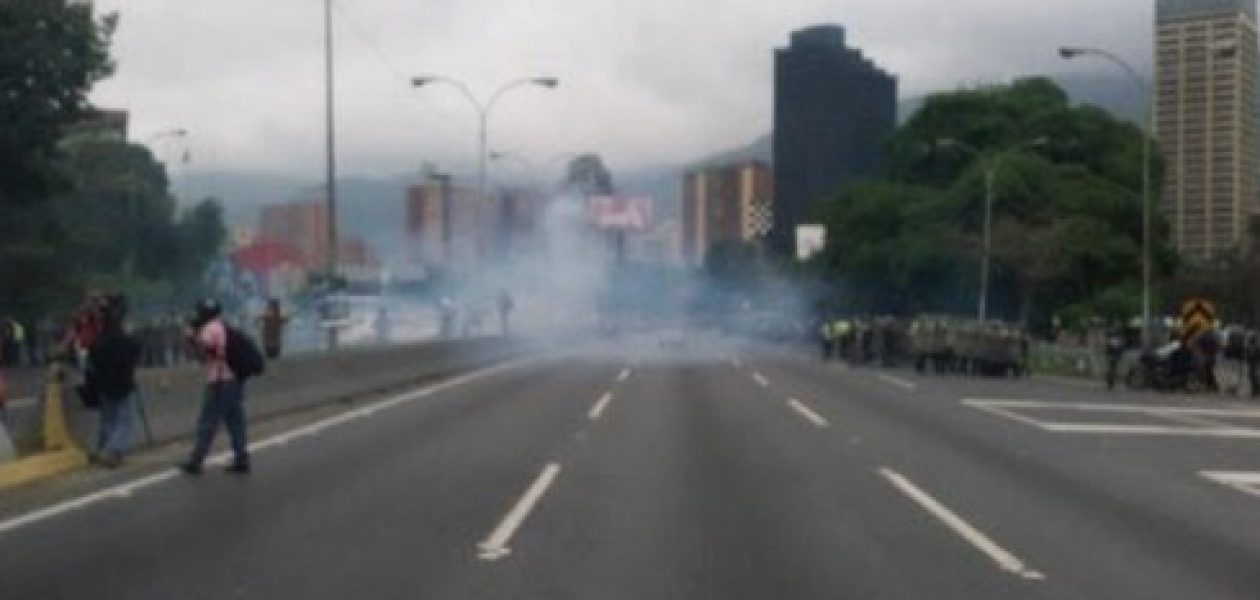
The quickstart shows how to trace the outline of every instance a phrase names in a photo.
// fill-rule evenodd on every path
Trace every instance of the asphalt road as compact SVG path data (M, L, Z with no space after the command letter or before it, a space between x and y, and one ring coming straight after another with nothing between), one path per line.
M1260 474L1260 406L1119 393L1049 380L977 380L821 364L810 354L694 338L686 348L662 348L653 342L605 344L515 363L315 421L260 440L255 473L245 479L210 470L198 479L161 471L128 477L21 509L0 510L0 598L598 598L602 599L713 598L1108 598L1260 598Z

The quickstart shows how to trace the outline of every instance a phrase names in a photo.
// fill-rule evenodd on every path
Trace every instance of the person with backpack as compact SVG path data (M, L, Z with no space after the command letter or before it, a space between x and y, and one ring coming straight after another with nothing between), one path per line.
M260 374L263 370L261 353L253 342L241 332L227 326L221 318L222 308L213 298L199 302L192 320L192 343L196 355L204 365L206 379L201 410L197 424L195 442L189 459L179 467L185 474L198 475L209 452L220 422L224 423L229 435L234 459L226 471L235 474L248 474L251 469L248 447L246 418L243 404L245 383L248 378Z
M122 465L124 454L130 448L132 427L137 417L138 390L135 375L141 352L140 343L123 329L123 323L126 313L126 303L123 295L108 297L102 309L102 330L88 352L87 386L95 394L100 413L97 441L92 457L94 463L106 468L116 468Z

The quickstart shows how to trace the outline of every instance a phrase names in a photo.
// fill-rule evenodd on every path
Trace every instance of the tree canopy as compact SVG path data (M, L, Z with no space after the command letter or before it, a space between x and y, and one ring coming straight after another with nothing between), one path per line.
M117 19L113 15L98 22L93 18L90 6L85 4L68 5L64 0L14 0L0 3L0 84L0 208L10 207L17 203L35 201L45 196L57 182L57 145L66 127L88 113L87 95L94 83L109 75L113 67L108 55L108 43Z
M88 5L55 0L18 0L0 3L0 119L0 314L14 314L27 320L73 306L88 286L172 298L194 291L207 264L226 236L221 208L212 200L179 214L164 169L145 148L89 130L79 135L67 135L95 113L86 100L92 85L113 70L107 47L117 19L112 15L96 21Z
M978 276L988 178L993 177L992 255L994 278L990 299L995 315L1027 322L1060 311L1098 304L1112 310L1136 309L1135 283L1140 277L1141 231L1142 131L1094 107L1072 105L1066 94L1051 81L1038 78L935 95L893 136L887 148L889 169L885 178L849 188L822 209L820 218L828 227L828 248L818 261L849 302L860 310L900 312L937 311L972 312L978 297ZM1161 235L1156 255L1161 272L1168 273L1177 260ZM1155 182L1161 168L1154 162Z

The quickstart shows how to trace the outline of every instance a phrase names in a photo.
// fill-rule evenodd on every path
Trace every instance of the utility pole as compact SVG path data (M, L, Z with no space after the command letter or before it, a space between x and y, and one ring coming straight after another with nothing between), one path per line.
M327 232L328 243L327 270L327 280L331 292L339 270L337 217L335 143L334 94L334 45L332 15L332 0L325 0L324 12L325 46L325 68L326 166ZM330 326L328 330L328 343L330 349L335 349L338 343L336 326Z

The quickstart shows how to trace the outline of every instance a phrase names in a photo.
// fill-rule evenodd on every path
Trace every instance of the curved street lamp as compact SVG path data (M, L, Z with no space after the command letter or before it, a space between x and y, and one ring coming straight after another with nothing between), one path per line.
M988 157L974 146L952 138L944 138L936 141L935 147L942 150L955 149L965 151L982 162L985 178L985 205L983 221L981 275L977 315L980 322L987 320L991 265L993 205L995 198L996 178L1003 163L1012 152L1025 148L1044 147L1049 143L1046 137L1039 137L1016 144Z
M1142 197L1142 278L1143 282L1142 303L1142 320L1141 339L1143 348L1149 348L1152 342L1151 329L1152 278L1151 199L1151 141L1153 133L1153 101L1147 81L1132 64L1113 53L1103 49L1087 47L1061 47L1058 52L1061 58L1068 60L1084 57L1095 57L1111 63L1126 72L1132 79L1141 97L1145 102L1142 130L1143 134Z
M520 78L502 85L484 101L478 98L467 85L458 79L438 75L414 76L410 82L412 87L417 89L432 84L446 84L456 89L474 108L477 112L479 120L478 149L478 194L477 211L479 225L481 208L486 200L488 125L489 118L493 110L507 93L523 87L532 86L554 89L560 85L559 78L542 76Z
M533 162L518 154L510 152L498 151L492 151L488 154L490 162L512 161L519 165L527 172L535 187L541 187L541 180L539 176L539 171L535 166Z
M189 134L188 130L183 128L175 128L171 129L165 130L147 136L144 140L144 145L149 145L168 138L175 137L186 138Z

